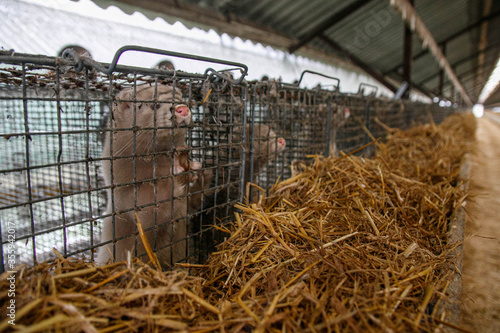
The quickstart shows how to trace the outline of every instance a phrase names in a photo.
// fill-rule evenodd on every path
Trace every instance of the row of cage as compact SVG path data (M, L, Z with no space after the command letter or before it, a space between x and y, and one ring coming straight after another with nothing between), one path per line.
M125 47L118 51L112 63L102 64L70 52L58 58L0 52L0 128L2 143L0 147L0 218L1 222L3 270L11 269L12 265L31 264L53 258L55 248L64 256L86 257L101 262L146 254L137 224L138 219L150 244L166 268L177 262L199 262L205 260L216 244L227 236L219 225L233 221L234 204L247 200L256 202L261 192L252 183L265 190L278 181L290 177L294 163L307 160L309 155L326 155L352 152L385 135L387 127L405 129L416 124L440 121L459 109L366 96L361 88L357 94L344 94L339 91L339 81L332 87L302 88L299 83L289 84L277 81L245 81L247 67L242 64L152 49ZM203 75L178 71L121 66L117 63L121 54L128 51L157 53L230 66L230 71L208 68ZM358 154L370 154L369 148ZM302 75L319 75L311 71Z

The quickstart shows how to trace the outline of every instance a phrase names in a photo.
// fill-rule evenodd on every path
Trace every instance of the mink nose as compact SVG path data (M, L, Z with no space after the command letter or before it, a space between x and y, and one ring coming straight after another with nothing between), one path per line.
M177 105L175 108L175 110L176 114L183 117L188 116L190 112L189 108L185 105Z
M280 137L280 138L277 139L278 144L282 146L285 146L286 144L286 143L285 139Z

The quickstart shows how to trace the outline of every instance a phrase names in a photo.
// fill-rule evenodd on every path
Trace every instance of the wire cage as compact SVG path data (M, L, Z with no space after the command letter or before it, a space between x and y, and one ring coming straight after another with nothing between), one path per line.
M146 256L141 230L166 269L177 262L199 262L205 260L216 244L228 236L220 226L233 220L235 203L258 200L262 190L248 184L254 183L265 191L278 181L291 177L291 165L315 154L327 155L353 151L384 135L387 127L407 128L415 124L433 120L437 123L458 109L375 98L361 90L356 94L340 93L338 78L331 78L336 84L332 87L304 88L300 86L303 75L325 75L305 71L296 85L275 81L244 81L248 67L238 63L134 46L120 49L111 64L103 64L70 51L58 58L0 52L0 134L3 142L0 146L0 214L2 238L2 270L11 268L3 265L33 264L55 257L54 247L64 256L84 256L101 262L125 259L130 251L131 256ZM217 71L211 68L200 74L169 70L118 66L119 55L128 51L157 53L227 66L229 70ZM15 261L7 261L7 255L15 248ZM369 149L358 154L371 154Z

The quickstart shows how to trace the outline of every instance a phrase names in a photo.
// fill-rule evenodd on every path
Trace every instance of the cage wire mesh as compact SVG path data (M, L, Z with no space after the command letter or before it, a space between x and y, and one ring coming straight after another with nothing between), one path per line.
M364 96L362 90L353 95L340 93L338 88L301 88L299 84L288 84L272 81L247 82L235 79L230 74L209 69L203 74L110 65L108 73L101 73L103 65L90 61L23 55L1 54L0 59L0 103L2 144L0 148L0 213L3 255L10 240L7 230L15 230L16 264L30 264L53 258L55 248L65 256L97 257L99 248L108 248L109 255L123 259L123 248L116 248L121 240L132 240L128 245L133 255L146 255L139 250L141 241L137 228L121 228L124 218L135 222L134 213L142 214L153 251L167 254L164 258L166 268L179 261L199 262L205 260L216 244L227 236L217 225L232 221L235 204L244 200L257 201L261 191L247 185L252 182L264 189L291 176L291 165L315 154L329 155L351 152L384 135L387 127L404 128L431 121L438 123L458 109ZM165 123L162 119L169 112L177 118L177 104L189 107L191 121L187 124ZM133 124L127 128L111 128L119 115L116 110L126 107ZM131 152L117 156L120 149L112 141L127 131ZM146 126L140 122L140 113L147 107L154 121ZM141 132L150 133L148 151L141 151ZM128 181L111 183L104 178L119 178L117 172L127 173ZM172 142L168 149L161 149L163 130ZM180 147L174 143L175 132L184 129ZM106 224L114 230L107 239L102 234ZM168 98L159 98L166 86L172 90ZM152 165L146 176L141 178L143 165ZM114 153L102 154L107 141ZM153 91L147 98L140 94L143 88ZM149 202L144 201L144 193L154 194ZM127 190L131 197L120 194L120 187ZM371 154L370 148L357 154ZM174 187L181 182L185 191Z

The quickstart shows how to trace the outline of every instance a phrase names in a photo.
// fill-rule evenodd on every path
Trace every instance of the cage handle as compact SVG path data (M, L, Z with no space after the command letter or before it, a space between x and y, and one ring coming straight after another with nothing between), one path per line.
M336 81L337 83L335 87L336 91L339 91L340 81L340 79L317 72L312 71L308 70L304 70L301 74L301 75L297 84L295 84L299 87L305 74L308 73L321 76L327 78L331 79Z
M224 73L233 70L237 69L239 68L225 69L227 70L217 71L212 68L207 68L203 74L214 78L214 82L216 82L220 79L227 81L235 85L240 85L244 76L237 80L235 80L231 77Z
M153 48L134 45L127 45L118 49L115 54L113 59L108 68L96 62L92 62L92 65L97 69L105 74L111 74L115 69L122 54L128 51L134 51L164 55L181 58L189 59L191 60L208 62L232 66L240 68L241 73L241 77L235 81L238 84L240 84L248 73L248 68L245 64L224 60L189 54L165 50Z
M378 88L377 86L365 83L360 83L360 85L359 85L357 94L361 94L362 92L362 88L363 86L372 88L374 89L373 94L376 94L378 92Z

